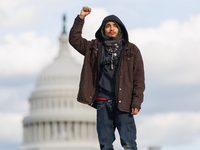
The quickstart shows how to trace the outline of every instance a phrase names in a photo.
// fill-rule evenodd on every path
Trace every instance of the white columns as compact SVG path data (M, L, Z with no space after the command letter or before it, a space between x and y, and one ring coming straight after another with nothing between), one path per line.
M74 137L76 140L80 139L80 123L79 122L75 122L74 125Z
M57 139L57 122L52 122L52 126L53 136L52 135L54 141L55 140Z
M50 131L51 133L50 128L50 122L45 122L44 126L45 124L44 129L45 129L44 132L44 136L46 141L50 140Z
M87 127L85 122L83 122L79 125L81 125L81 139L87 139Z
M37 141L38 138L36 137L38 136L37 123L34 123L33 126L33 141Z
M93 124L92 123L88 123L87 129L88 135L88 139L93 139L93 133L94 135L93 130Z
M38 135L39 133L38 138L39 141L43 141L44 139L44 132L43 127L44 129L43 124L41 121L38 126Z
M29 143L32 139L32 131L31 124L27 124L27 135L28 135L27 140Z
M66 126L67 124L66 129L66 139L71 139L73 135L72 134L72 122L67 122Z
M30 124L30 141L33 141L33 124Z
M58 122L54 121L55 122L42 122L26 124L24 126L24 134L23 132L24 138L24 142L26 143L33 142L52 141L64 141L82 140L87 141L87 140L91 141L96 140L96 135L97 137L96 131L96 127L94 122L70 122L72 121L66 122L62 121Z
M65 140L66 130L65 129L65 125L63 121L61 122L60 123L60 137L58 137L62 140Z

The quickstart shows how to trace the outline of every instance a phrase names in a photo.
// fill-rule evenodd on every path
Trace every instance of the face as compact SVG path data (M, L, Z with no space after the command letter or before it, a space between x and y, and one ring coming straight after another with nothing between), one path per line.
M105 26L105 35L109 37L116 37L118 33L119 30L117 26L114 22L107 22Z

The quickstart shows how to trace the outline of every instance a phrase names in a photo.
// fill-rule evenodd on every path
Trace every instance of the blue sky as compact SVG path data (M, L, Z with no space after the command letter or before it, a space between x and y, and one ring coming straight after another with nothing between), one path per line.
M117 15L125 24L129 33L130 41L136 44L141 51L144 61L145 66L146 84L145 98L140 113L135 117L138 130L138 143L140 150L147 150L148 146L161 146L163 150L198 150L200 141L200 113L199 109L200 103L200 73L198 65L200 62L199 58L200 54L200 46L199 42L200 38L200 1L196 0L112 0L108 1L104 0L47 0L8 0L6 1L0 0L0 104L0 128L6 130L0 130L0 149L10 150L17 149L20 145L22 141L22 120L24 116L28 114L28 98L35 87L35 83L39 74L44 67L50 63L57 55L59 48L58 38L62 31L62 15L66 13L67 17L66 25L68 33L73 23L74 19L80 12L82 6L88 6L92 8L92 13L87 17L83 31L83 36L89 39L94 38L94 34L103 19L106 15L113 14ZM81 65L83 58L70 47L70 52ZM119 150L119 140L114 143Z

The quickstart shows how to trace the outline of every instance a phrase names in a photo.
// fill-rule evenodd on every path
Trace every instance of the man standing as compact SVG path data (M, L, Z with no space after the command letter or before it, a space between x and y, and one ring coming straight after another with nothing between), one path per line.
M84 22L84 18L91 12L91 8L87 7L83 7L80 14L76 18L70 32L69 39L70 44L79 52L84 56L84 60L77 99L81 103L92 105L90 106L97 108L97 132L101 150L113 150L113 143L115 139L115 129L117 129L119 133L122 147L126 150L137 150L136 137L136 128L133 115L137 115L143 101L143 93L145 88L144 79L144 72L143 61L139 49L133 44L128 41L128 33L124 25L119 18L114 15L112 15L105 17L95 35L96 39L89 41L83 38L82 37L82 29Z

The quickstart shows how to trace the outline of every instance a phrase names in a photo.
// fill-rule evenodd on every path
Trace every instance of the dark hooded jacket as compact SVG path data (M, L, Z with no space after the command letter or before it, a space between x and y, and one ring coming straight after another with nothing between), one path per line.
M105 22L112 21L118 23L122 31L124 40L125 40L125 45L122 51L121 50L121 55L116 75L116 79L115 94L117 105L120 110L126 112L131 112L131 108L134 107L141 108L141 104L143 101L143 93L145 88L144 79L144 70L142 57L140 52L138 48L133 44L129 42L128 37L128 33L124 25L119 18L114 15L110 15L103 20L101 26L97 31L95 35L96 39L89 41L82 37L82 30L84 22L85 21L77 17L70 31L69 37L69 41L72 46L80 53L85 56L80 79L79 90L77 98L78 101L85 104L88 104L96 108L96 103L95 99L97 95L98 91L98 85L101 68L100 65L102 61L103 54L102 47L103 38L101 34L101 29Z

